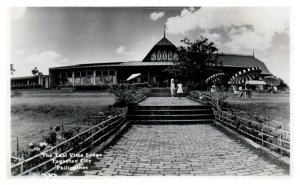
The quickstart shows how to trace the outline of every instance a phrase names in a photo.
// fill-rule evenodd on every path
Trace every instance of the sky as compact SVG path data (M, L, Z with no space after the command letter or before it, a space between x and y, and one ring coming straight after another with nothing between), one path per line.
M144 8L129 8L69 7L40 7L28 8L11 8L10 35L11 62L15 68L14 77L31 75L31 70L35 67L47 75L49 67L54 67L86 63L113 62L137 61L142 60L154 45L163 37L164 25L166 25L166 37L177 46L181 45L180 40L187 37L193 40L202 36L206 37L217 45L219 52L250 55L254 53L255 57L264 62L271 72L290 84L290 9L286 7L200 7Z

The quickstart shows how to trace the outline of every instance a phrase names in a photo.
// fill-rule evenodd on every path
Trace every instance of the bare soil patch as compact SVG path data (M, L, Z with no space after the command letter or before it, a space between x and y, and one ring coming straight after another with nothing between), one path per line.
M17 97L11 97L11 141L12 151L15 151L16 147L16 138L19 138L20 147L26 146L28 142L36 142L42 140L42 134L38 132L44 131L48 130L50 126L54 127L59 125L73 122L77 120L83 120L80 124L88 124L84 121L88 115L96 114L102 111L114 103L114 97L107 93L59 93L53 94L28 94Z

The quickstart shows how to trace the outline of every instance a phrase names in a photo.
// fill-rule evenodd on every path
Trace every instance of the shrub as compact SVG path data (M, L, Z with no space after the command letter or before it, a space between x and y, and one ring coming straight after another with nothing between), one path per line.
M122 107L129 105L132 102L148 94L148 89L146 88L139 88L133 84L115 84L117 85L113 85L109 86L108 91L110 93L114 94L115 100L115 105Z

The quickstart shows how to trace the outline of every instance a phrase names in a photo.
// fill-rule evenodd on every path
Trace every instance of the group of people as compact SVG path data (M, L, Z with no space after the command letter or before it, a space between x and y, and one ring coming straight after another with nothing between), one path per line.
M174 79L171 79L170 89L171 91L171 97L174 97L176 93L180 99L183 93L183 90L182 83L179 81L177 85L177 87L176 87Z
M248 85L247 84L243 90L243 87L242 86L238 87L238 91L237 88L235 85L233 88L234 95L235 93L238 97L243 98L243 97L247 98L251 98L252 96L252 92L251 87L250 89Z

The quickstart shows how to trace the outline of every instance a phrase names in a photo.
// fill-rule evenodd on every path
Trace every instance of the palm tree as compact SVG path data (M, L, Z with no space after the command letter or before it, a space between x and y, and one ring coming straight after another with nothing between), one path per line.
M11 75L16 71L14 67L14 64L10 64L10 67Z
M32 69L32 74L35 76L39 74L39 69L38 71L37 67L34 67L33 71Z

